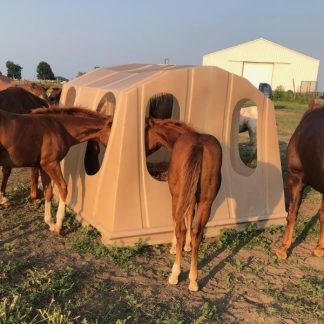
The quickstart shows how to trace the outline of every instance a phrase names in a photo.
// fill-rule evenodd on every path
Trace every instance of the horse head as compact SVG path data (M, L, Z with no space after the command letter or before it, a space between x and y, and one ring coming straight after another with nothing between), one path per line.
M158 150L161 146L159 142L159 137L156 131L156 125L157 125L156 121L152 118L146 118L145 123L145 144L146 156L147 156L153 153Z

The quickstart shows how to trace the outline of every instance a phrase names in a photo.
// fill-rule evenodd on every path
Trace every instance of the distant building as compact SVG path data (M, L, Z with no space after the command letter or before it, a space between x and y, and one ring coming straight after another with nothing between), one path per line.
M254 86L258 87L259 83L269 83L274 90L279 86L283 86L285 90L291 90L299 92L305 92L316 91L318 70L320 61L319 60L262 38L261 38L208 54L203 56L203 65L217 66L237 75L242 76L249 80Z
M69 81L68 79L61 76L55 76L55 78L57 82L57 83L61 83Z

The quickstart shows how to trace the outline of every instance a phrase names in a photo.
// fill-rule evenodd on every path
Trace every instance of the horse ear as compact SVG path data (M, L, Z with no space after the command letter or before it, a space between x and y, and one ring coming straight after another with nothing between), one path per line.
M151 129L155 124L154 119L150 117L148 119L148 125Z

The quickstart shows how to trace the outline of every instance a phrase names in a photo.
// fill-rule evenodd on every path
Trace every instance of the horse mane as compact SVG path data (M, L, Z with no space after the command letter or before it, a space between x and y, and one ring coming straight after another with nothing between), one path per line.
M158 94L151 97L148 104L149 106L149 116L153 118L171 118L173 107L173 95L168 93L162 93Z
M84 108L80 107L52 107L48 108L38 108L33 110L31 114L53 114L58 115L58 114L75 116L76 117L88 117L106 119L112 119L112 116L108 115L101 114L101 113Z
M152 106L155 107L166 101L173 103L173 95L168 93L163 93L165 92L158 94L151 97L149 101L149 106L152 107Z
M184 122L178 120L168 119L158 119L152 118L153 121L155 125L166 128L171 129L184 131L189 132L196 132L195 129Z

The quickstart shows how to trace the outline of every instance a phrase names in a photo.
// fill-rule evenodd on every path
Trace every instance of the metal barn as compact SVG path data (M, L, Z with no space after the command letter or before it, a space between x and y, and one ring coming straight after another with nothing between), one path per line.
M243 77L249 80L254 86L258 87L259 83L264 82L270 84L274 90L279 86L283 86L284 90L291 90L295 92L303 92L316 91L317 78L320 61L317 59L267 40L263 38L260 38L255 40L207 54L203 56L203 65L216 66Z

